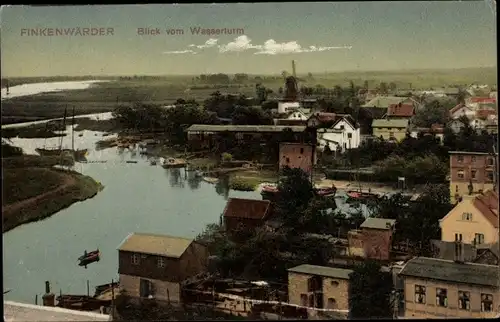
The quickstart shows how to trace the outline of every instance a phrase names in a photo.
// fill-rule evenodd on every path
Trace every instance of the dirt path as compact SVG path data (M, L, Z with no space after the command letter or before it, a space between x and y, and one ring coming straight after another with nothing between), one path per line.
M30 198L7 205L2 207L2 216L6 217L14 213L18 212L22 209L27 207L31 207L37 203L45 199L50 198L58 194L63 191L67 188L71 186L76 184L76 180L73 176L61 173L60 175L64 177L62 184L57 188L34 197Z

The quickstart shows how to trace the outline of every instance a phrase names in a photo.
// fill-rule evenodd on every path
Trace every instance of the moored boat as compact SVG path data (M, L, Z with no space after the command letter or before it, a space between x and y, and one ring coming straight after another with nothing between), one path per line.
M330 187L325 187L315 188L314 190L317 196L325 197L330 196L335 196L335 195L338 189L334 186Z
M162 167L165 168L182 168L186 166L186 162L182 159L168 158L163 161Z
M374 193L369 192L365 192L353 190L350 190L346 192L348 198L347 202L352 202L356 201L360 202L370 200L377 200L379 197L379 195Z
M98 262L100 259L100 252L98 248L97 250L87 253L87 251L84 251L84 254L78 258L78 261L80 261L79 266L83 266L87 269L87 265L92 263L94 262Z

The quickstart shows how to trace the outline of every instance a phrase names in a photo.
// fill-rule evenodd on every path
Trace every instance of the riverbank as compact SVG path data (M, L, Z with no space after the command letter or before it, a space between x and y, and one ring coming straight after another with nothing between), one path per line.
M89 177L74 171L53 168L54 163L60 163L61 158L30 156L12 157L2 160L3 169L2 184L2 210L3 232L6 232L24 224L44 219L68 207L74 203L94 197L104 186Z

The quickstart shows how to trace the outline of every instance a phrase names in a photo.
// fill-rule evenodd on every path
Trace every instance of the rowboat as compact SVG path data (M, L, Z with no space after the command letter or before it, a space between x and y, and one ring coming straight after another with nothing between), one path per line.
M100 252L98 248L97 250L87 253L87 251L84 251L84 254L78 258L78 261L80 261L79 266L83 266L87 269L87 265L92 263L94 262L98 262L100 259Z

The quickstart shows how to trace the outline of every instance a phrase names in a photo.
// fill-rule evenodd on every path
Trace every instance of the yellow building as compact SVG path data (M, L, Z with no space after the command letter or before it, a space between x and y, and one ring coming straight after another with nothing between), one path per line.
M499 284L499 273L498 266L468 263L457 261L418 257L407 262L399 275L404 280L404 298L405 318L493 318L498 316L500 300Z
M497 192L491 191L487 191L486 193L472 196L466 195L463 198L446 216L440 219L441 235L441 239L448 242L461 241L468 244L480 245L487 244L492 244L497 242L499 238L498 196Z
M318 312L322 311L326 313L335 314L347 317L349 308L348 300L349 276L353 270L304 264L288 270L288 275L289 303L300 306L311 308L307 314L311 317L317 317Z
M372 121L373 136L387 140L391 140L399 142L405 138L408 131L409 124L409 120L405 119L376 119Z

